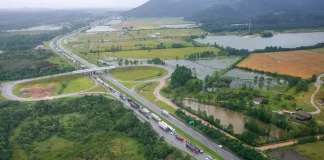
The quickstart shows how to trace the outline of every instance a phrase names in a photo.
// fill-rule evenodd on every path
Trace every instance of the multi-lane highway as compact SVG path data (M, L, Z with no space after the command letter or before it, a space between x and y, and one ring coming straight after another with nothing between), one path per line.
M172 116L167 117L168 123L171 123L192 136L193 137L203 143L208 147L213 150L226 159L233 160L237 160L242 159L230 151L226 149L218 147L220 146L214 142L210 139L198 132L193 129L184 123L180 121ZM110 76L104 73L100 73L104 78L122 90L133 98L140 102L146 107L147 107L152 111L158 115L162 117L161 110L159 107L142 97L136 93L131 91L127 88L120 84L117 80ZM90 68L97 68L97 66L88 62L85 60L74 54L67 49L63 47L62 42L65 39L77 33L77 32L72 33L72 34L61 37L58 39L56 44L50 43L53 49L55 44L59 49L63 51L84 65ZM158 134L159 133L161 129L160 130L157 124L158 123L151 123L154 129L158 128L157 129ZM183 148L185 144L177 143L173 144L171 145L173 145L183 149ZM208 156L199 154L197 158L202 159L204 159ZM171 144L170 142L174 142L172 141L167 141ZM177 145L182 144L179 146Z

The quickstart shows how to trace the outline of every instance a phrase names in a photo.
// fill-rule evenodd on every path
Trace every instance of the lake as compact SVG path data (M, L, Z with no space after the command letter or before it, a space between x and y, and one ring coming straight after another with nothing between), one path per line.
M193 101L185 100L183 102L184 106L189 107L192 109L197 111L199 109L202 111L206 111L206 112L208 116L213 115L214 117L215 118L220 119L221 124L227 126L232 123L234 132L240 134L244 132L245 130L243 121L246 116L247 118L247 116L240 112L234 111L229 110L224 108L210 105L201 104ZM282 130L274 126L272 126L271 129L271 135L278 137L279 137L282 131ZM264 127L266 125L265 124L259 121L258 121L260 125Z
M263 49L267 46L279 46L287 48L292 48L296 47L314 45L318 43L324 42L324 32L316 32L314 33L287 33L274 35L274 36L270 38L254 37L229 36L208 36L204 39L196 39L196 41L205 44L212 44L216 43L219 45L228 46L233 48L242 49L247 49L251 51L258 49Z

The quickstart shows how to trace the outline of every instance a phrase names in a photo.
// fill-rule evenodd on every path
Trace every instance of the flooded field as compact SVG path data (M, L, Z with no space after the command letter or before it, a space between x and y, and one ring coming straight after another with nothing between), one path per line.
M94 27L86 31L87 33L100 32L108 32L119 31L116 29L112 28L109 26L98 26Z
M237 57L230 57L232 58L228 58L216 59L218 58L207 60L192 61L188 60L168 60L164 61L169 65L176 66L176 65L185 66L189 68L191 68L191 70L196 70L197 77L200 79L204 79L207 75L211 75L216 71L218 71L224 69L228 67L235 62L240 59Z
M247 116L240 112L233 111L219 107L210 105L206 105L191 101L187 100L184 100L183 102L184 106L189 107L193 108L192 109L197 111L199 109L202 111L206 111L207 115L213 115L215 118L220 119L221 124L227 126L232 123L234 132L239 134L244 132L245 130L243 121L246 116L247 118ZM278 128L273 126L272 128L271 126L271 135L276 136L278 137L282 131ZM265 124L261 122L259 122L261 126L265 126Z
M199 26L195 24L176 24L174 25L160 25L160 27L165 28L177 28L181 29L186 28L196 28Z
M204 39L196 39L196 41L201 43L208 44L206 43L212 44L216 43L220 45L227 46L234 48L241 49L247 49L251 51L258 49L263 49L267 46L279 46L287 48L291 48L303 46L314 45L318 43L324 42L324 32L317 32L313 33L290 33L273 35L275 36L270 38L255 37L251 37L229 36L209 36Z
M304 157L297 152L293 149L288 149L290 150L281 151L277 150L273 151L268 154L272 159L277 160L308 160L308 159Z

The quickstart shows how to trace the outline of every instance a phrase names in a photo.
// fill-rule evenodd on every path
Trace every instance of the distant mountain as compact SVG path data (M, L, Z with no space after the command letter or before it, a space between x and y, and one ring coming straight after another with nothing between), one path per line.
M275 29L298 28L303 28L324 27L324 0L241 0L236 3L230 4L216 4L208 8L198 11L192 15L185 18L187 20L205 23L205 26L217 28L223 31L224 26L220 29L220 25L225 24L244 23L248 23L251 18L252 20L252 24L258 29ZM242 26L244 29L247 27ZM235 28L241 28L239 27L232 27Z
M215 4L231 4L232 2L236 2L240 0L151 0L146 3L138 7L124 13L123 14L124 16L139 17L141 18L146 17L184 17L189 16L198 11L210 7Z

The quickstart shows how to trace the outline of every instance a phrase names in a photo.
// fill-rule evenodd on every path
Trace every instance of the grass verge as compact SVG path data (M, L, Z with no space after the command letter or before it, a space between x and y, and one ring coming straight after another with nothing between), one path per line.
M146 66L135 66L131 67L124 67L118 68L109 72L110 75L119 80L126 81L136 81L152 79L162 77L166 75L167 75L168 71L164 69L156 67Z

